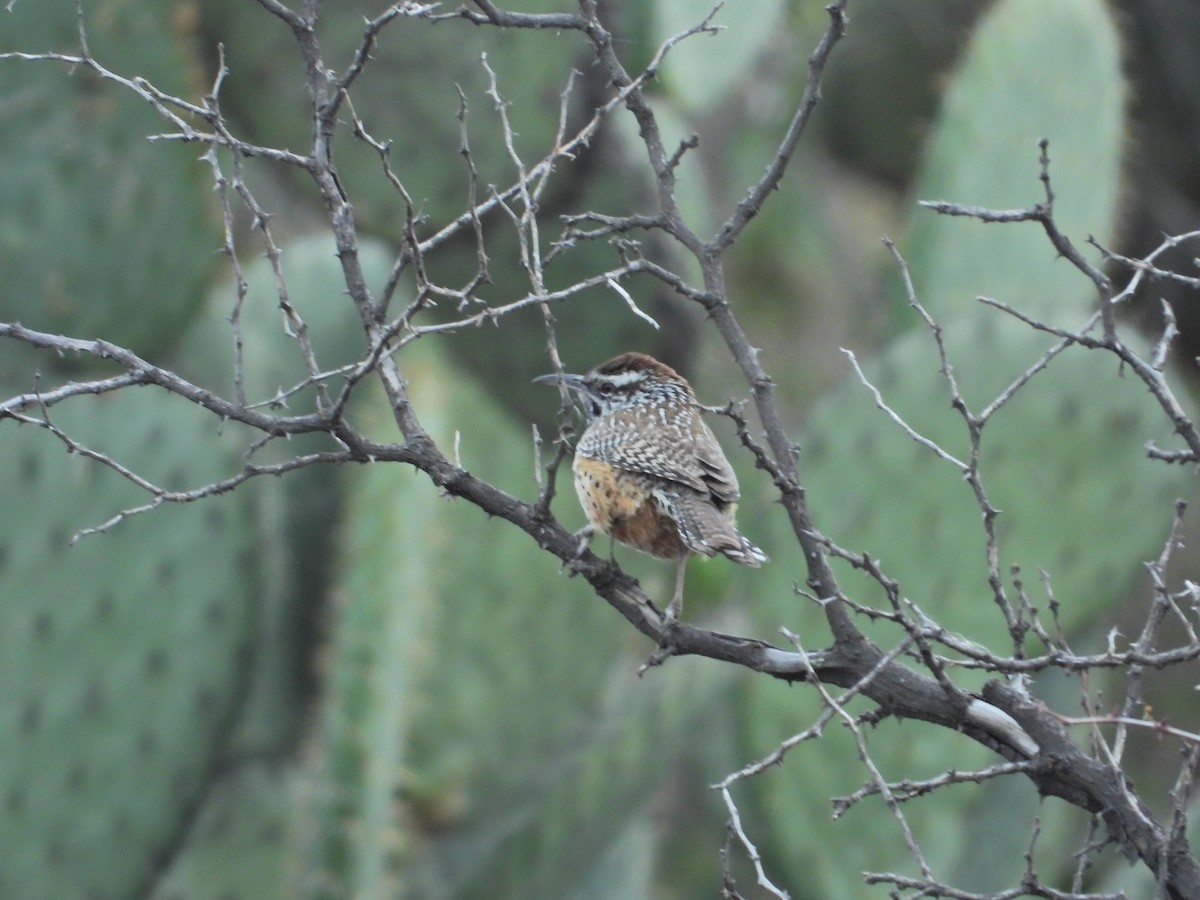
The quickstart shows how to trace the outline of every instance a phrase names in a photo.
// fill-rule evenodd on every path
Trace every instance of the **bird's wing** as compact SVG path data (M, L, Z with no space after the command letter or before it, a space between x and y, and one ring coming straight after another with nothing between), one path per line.
M698 430L704 437L698 437L695 442L695 454L698 465L703 474L703 480L708 490L720 504L731 504L737 501L740 495L739 485L735 474L710 428L703 421L698 419Z
M739 495L738 483L713 434L694 408L685 408L669 414L653 409L623 410L612 426L588 431L581 441L578 452L622 469L685 485L713 498L721 505L735 502Z

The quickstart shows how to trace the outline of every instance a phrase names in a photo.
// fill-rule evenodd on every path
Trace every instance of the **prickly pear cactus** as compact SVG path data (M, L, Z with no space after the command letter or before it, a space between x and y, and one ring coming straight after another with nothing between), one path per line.
M111 340L148 355L170 345L203 297L203 284L215 268L220 237L207 172L194 150L149 143L146 136L163 131L164 122L146 102L127 91L103 84L90 71L56 62L15 62L2 62L6 125L0 132L0 164L6 174L0 181L0 265L6 287L0 293L0 321L20 321L28 327ZM123 75L141 75L164 90L188 95L196 61L174 6L146 1L100 0L82 5L92 55ZM75 3L54 0L44 3L15 3L3 12L0 50L79 52ZM28 370L26 359L7 349L0 356L0 377Z
M77 529L102 524L118 510L150 499L117 474L67 450L43 429L0 422L0 457L8 461L0 529L0 717L7 738L0 771L0 895L39 898L127 897L146 893L187 835L194 812L219 769L256 653L255 557L246 551L247 510L237 495L190 506L169 505L70 544ZM221 475L225 452L210 418L156 389L147 388L53 408L52 421L77 440L110 455L165 488L194 487Z
M291 826L297 798L305 785L292 761L267 756L247 759L225 768L220 779L216 780L194 817L185 848L173 860L170 869L163 873L150 897L154 900L282 900L290 896L283 889L295 864L295 833Z
M386 28L372 54L372 66L353 88L354 106L366 114L366 126L377 139L392 144L392 159L404 162L396 169L418 206L436 222L461 214L467 174L466 164L450 165L446 148L458 149L461 125L455 117L461 89L468 105L467 127L481 185L510 183L512 175L481 56L485 51L505 100L510 102L518 150L536 160L552 146L558 123L559 95L582 52L573 35L505 32L503 41L465 22L432 23L404 16ZM204 31L222 41L234 63L225 90L224 112L258 140L273 146L303 146L311 141L309 97L297 88L304 70L293 35L283 23L260 8L222 0L201 5ZM406 212L398 194L381 186L378 156L353 143L346 130L339 171L365 230L400 241ZM349 64L363 36L363 16L379 15L372 3L346 3L346 15L322 17L320 37L327 64L339 71ZM561 9L553 0L536 0L523 5L527 13ZM396 90L413 79L419 79L422 90ZM265 94L273 98L269 104L259 102ZM296 171L295 183L308 180Z
M244 264L241 272L246 282L246 296L238 303L235 286L227 279L212 288L202 310L180 346L178 366L184 374L226 396L233 396L235 363L234 338L230 323L236 312L244 345L243 366L245 392L250 403L265 402L305 380L309 375L296 333L298 327L287 319L281 309L275 274L268 259L260 256ZM287 300L303 322L319 369L328 372L359 359L365 353L366 341L357 311L348 296L333 237L317 233L281 243L278 257ZM359 243L359 261L370 289L378 290L386 279L393 256L384 243L365 238ZM310 386L279 401L292 410L312 410L315 396ZM342 379L330 378L331 393L341 386ZM247 255L259 248L243 247Z
M1050 573L1068 625L1084 622L1131 585L1145 559L1156 552L1170 520L1179 473L1144 460L1144 443L1167 440L1170 428L1133 378L1122 378L1116 360L1076 349L1061 355L996 415L983 434L982 471L1000 520L1001 564ZM1089 233L1103 236L1115 220L1122 145L1120 122L1113 118L1124 102L1116 36L1103 5L1089 0L1057 4L1052 16L1031 0L1007 0L984 20L970 52L949 90L917 189L918 197L997 207L1027 206L1041 200L1037 140L1049 138L1058 225L1081 246ZM982 639L1003 624L988 596L978 505L956 470L910 440L883 414L856 377L817 413L808 432L813 503L834 536L871 550L916 602L926 606L948 626ZM1096 305L1092 284L1057 254L1037 224L997 226L915 210L910 237L902 241L919 299L944 327L947 352L967 405L977 412L1042 356L1056 340L974 300L986 295L1065 327L1079 327ZM966 429L952 408L931 335L911 312L912 327L866 370L887 401L914 427L962 460L968 452ZM1112 528L1133 513L1147 518Z
M633 673L649 649L640 641L630 650L626 625L583 584L567 577L526 536L440 495L420 476L402 467L379 463L354 472L345 524L329 663L329 690L322 717L311 830L315 838L304 886L328 886L335 895L377 897L571 896L595 885L607 852L644 813L646 793L687 746L691 730L733 674L718 665L668 666L639 681ZM399 357L418 412L442 447L458 447L464 467L515 492L533 492L530 436L496 413L494 403L427 347ZM376 431L382 436L393 431L382 403Z
M1036 571L1049 573L1067 627L1077 628L1111 611L1136 581L1143 561L1155 555L1169 525L1180 474L1145 460L1144 442L1169 439L1169 426L1133 378L1122 378L1115 360L1075 348L1061 355L997 414L984 431L981 467L992 504L1002 511L997 525L1002 577L1018 564L1043 610ZM1124 95L1115 30L1101 2L1074 0L1048 8L1034 0L1004 0L985 18L947 94L916 196L1006 209L1041 201L1037 139L1049 137L1059 225L1081 246L1088 234L1104 235L1114 220L1119 182ZM987 583L981 511L959 471L904 435L851 373L844 386L817 408L801 438L801 469L819 527L840 545L870 553L911 599L944 625L1004 654L1012 645ZM1078 327L1096 305L1090 283L1056 255L1038 225L987 225L916 210L909 236L896 242L909 260L918 297L940 324L964 399L976 412L1038 359L1055 341L974 301L982 293L1066 327ZM816 819L829 815L828 797L856 789L864 776L848 736L836 735L794 751L787 765L756 786L771 823L766 832L793 884L810 883L822 872L822 892L843 897L861 892L860 870L903 870L913 864L891 819L860 803L835 828L855 829L836 868L792 851ZM1026 832L1004 823L1028 822L1036 796L1027 785L1008 784L906 806L916 833L939 836L922 847L935 871L953 873L964 887L985 890L1018 881ZM951 404L932 337L913 313L910 328L863 367L885 398L912 426L961 460L969 454L966 428ZM984 749L945 735L886 722L870 734L872 754L887 778L920 777L989 758ZM757 747L780 739L775 722L798 715L794 692L756 681L750 688ZM824 632L818 612L793 603L770 612L817 643ZM843 587L863 602L887 605L879 587L847 569ZM1044 810L1042 841L1063 836L1061 809ZM989 841L1005 846L983 864L972 848ZM974 831L955 822L978 821Z
M264 403L304 382L309 375L294 324L289 324L282 312L275 274L268 260L260 257L242 269L248 290L238 305L234 286L228 281L215 287L180 348L177 363L180 373L224 396L234 396L235 351L230 320L236 310L244 349L243 384L249 403ZM274 570L267 582L280 599L280 641L302 641L293 623L310 618L313 610L324 603L334 530L342 493L339 468L323 466L303 469L280 479L263 479L248 486L259 523L260 539L266 543ZM358 314L348 296L333 240L325 234L298 238L281 245L280 264L290 306L302 320L319 370L331 372L362 357L366 343ZM331 441L320 435L303 435L265 445L253 458L260 464L277 463L294 456L330 449ZM380 242L361 240L358 257L370 288L378 289L386 279L392 256ZM309 385L279 401L280 407L298 414L315 410L315 389ZM327 382L334 397L344 381L336 377ZM257 435L241 434L247 447ZM227 427L233 437L240 431L232 422ZM310 648L296 646L288 652L298 653Z
M317 467L243 485L239 490L254 522L255 544L264 574L256 605L261 617L255 668L246 689L243 718L230 740L241 763L228 765L201 808L184 849L164 876L158 895L166 900L286 897L285 885L300 867L296 848L306 840L292 826L297 805L321 786L308 782L295 759L310 702L303 675L311 671L318 641L311 623L327 619L329 575L346 480L341 468ZM289 302L307 326L316 360L325 371L358 359L365 344L358 316L347 295L333 241L326 236L309 236L282 245L281 264ZM249 288L238 310L245 353L244 384L250 402L262 401L303 381L307 374L299 343L286 329L274 273L267 259L259 258L242 270ZM229 322L237 293L228 282L217 287L180 348L178 368L190 378L225 395L233 394L234 343ZM329 447L320 436L300 436L260 450L255 461L267 463ZM380 243L363 240L358 255L369 285L376 290L386 277L391 256ZM291 411L311 410L315 392L310 386L286 399ZM230 441L238 439L239 427L229 422L224 428Z

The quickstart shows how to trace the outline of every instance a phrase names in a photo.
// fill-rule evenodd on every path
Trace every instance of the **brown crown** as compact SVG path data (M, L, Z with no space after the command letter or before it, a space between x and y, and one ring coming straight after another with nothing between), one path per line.
M666 381L676 381L686 383L685 379L669 366L646 354L638 352L625 352L596 367L593 374L600 375L615 375L619 373L630 371L645 372L655 378Z

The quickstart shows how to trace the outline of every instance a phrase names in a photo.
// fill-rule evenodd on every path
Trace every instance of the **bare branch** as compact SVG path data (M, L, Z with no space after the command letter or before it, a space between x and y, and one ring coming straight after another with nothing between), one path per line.
M1179 235L1166 237L1160 245L1143 259L1129 258L1108 249L1093 237L1089 237L1088 242L1100 252L1106 261L1113 262L1133 270L1133 275L1124 289L1112 298L1114 304L1126 301L1134 296L1144 280L1165 280L1194 288L1200 287L1200 278L1184 275L1180 273L1160 268L1153 264L1159 256L1187 241L1200 238L1200 231L1191 231Z
M1133 646L1133 651L1142 654L1148 654L1153 651L1162 625L1169 612L1174 610L1187 629L1193 645L1197 644L1196 636L1185 616L1181 615L1175 606L1165 585L1166 568L1174 551L1182 542L1183 519L1187 504L1177 500L1174 520L1160 556L1155 562L1147 566L1155 583L1153 599L1141 632ZM1134 663L1125 671L1126 693L1123 718L1129 718L1141 712L1144 707L1143 683L1144 668ZM1123 726L1118 731L1113 744L1113 754L1118 761L1122 757L1126 736Z
M951 770L933 778L919 781L905 780L887 784L888 789L898 802L902 802L919 797L946 786L967 783L981 783L1003 776L1029 772L1036 764L1030 761L1000 763L979 770L964 772ZM850 795L834 798L834 815L837 819L859 802L880 792L879 785L872 781L865 784Z
M361 74L377 42L379 32L397 17L423 17L436 8L437 3L421 3L414 0L400 0L389 7L376 17L366 21L363 37L345 73L337 79L335 86L335 102L340 102L354 82Z
M720 228L708 248L711 254L729 247L762 208L767 198L778 186L813 113L821 98L824 70L835 46L845 33L848 20L845 11L848 0L835 0L824 8L830 17L830 24L808 61L808 79L797 109L771 161L759 181L752 186L735 211Z
M127 349L103 340L82 340L28 329L17 323L0 323L0 338L9 337L33 347L67 353L88 355L100 360L112 361L128 371L128 385L156 385L182 397L224 419L238 421L271 435L278 436L328 430L332 422L327 417L316 414L297 416L269 416L220 397L205 389L191 383L174 372L151 364ZM0 420L43 403L38 394L24 394L0 403Z
M482 11L478 13L464 6L452 15L463 18L480 25L489 24L504 28L567 30L586 30L587 24L582 17L563 13L519 13L507 11L498 7L490 0L472 0Z
M890 884L896 887L921 892L918 896L934 896L956 900L1016 900L1027 897L1038 897L1050 900L1128 900L1123 893L1114 894L1080 893L1060 891L1039 883L1036 879L1028 879L1017 888L983 894L954 888L930 879L922 879L891 873L867 873L866 884Z
M854 353L846 348L841 348L842 352L849 360L858 378L873 396L876 406L886 414L913 440L933 453L939 458L964 471L968 469L968 465L940 447L937 443L921 435L885 402L880 391L870 381L862 370Z
M1193 745L1200 745L1200 734L1177 728L1160 721L1132 717L1125 715L1075 717L1055 714L1056 718L1065 725L1076 726L1115 725L1121 730L1128 728L1137 728L1152 731L1157 735L1174 737ZM1117 748L1113 747L1113 759L1118 761Z
M634 314L657 330L661 327L657 321L638 307L632 296L614 279L608 279L606 282L607 286L624 299L627 305Z
M1054 335L1067 341L1090 349L1108 350L1131 368L1150 390L1179 435L1187 444L1193 459L1200 459L1200 432L1175 396L1163 373L1144 360L1126 344L1114 336L1110 339L1099 339L1091 337L1082 331L1073 332L1044 323L1000 301L985 297L977 297L979 301L1005 312L1035 329Z
M189 490L167 490L145 482L133 473L107 457L85 448L77 448L76 451L88 456L115 470L152 494L153 499L146 503L121 510L100 525L79 529L71 539L71 544L91 535L109 531L127 519L153 510L167 503L183 504L221 495L232 491L251 479L266 475L279 476L309 466L339 464L356 461L350 451L335 451L297 456L275 464L246 464L238 474ZM64 434L56 433L63 441L69 441Z
M944 215L963 216L974 218L986 223L1011 223L1025 221L1035 221L1041 224L1054 249L1092 281L1098 294L1098 304L1103 326L1105 341L1111 343L1116 341L1116 329L1113 311L1113 293L1111 281L1102 271L1084 258L1067 236L1060 231L1054 218L1054 195L1049 171L1048 140L1044 138L1039 141L1040 176L1045 195L1043 202L1023 210L996 211L974 206L968 206L942 201L918 201L920 205Z

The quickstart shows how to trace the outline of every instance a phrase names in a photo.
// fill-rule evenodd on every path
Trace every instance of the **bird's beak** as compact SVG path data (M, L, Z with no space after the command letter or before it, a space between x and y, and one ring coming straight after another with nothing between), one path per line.
M584 382L585 376L577 374L560 373L552 373L539 376L533 379L533 383L561 384L571 390L582 390L584 387Z

